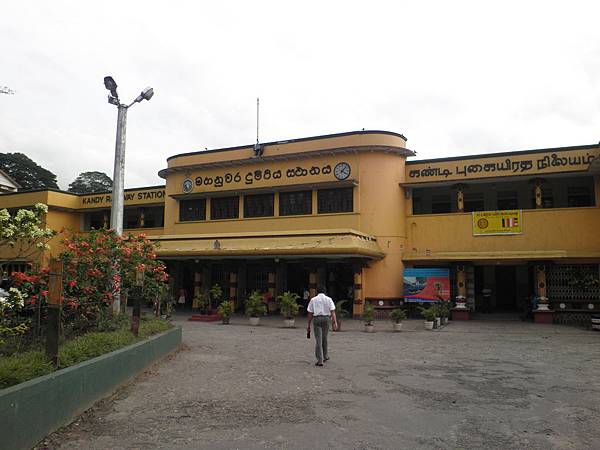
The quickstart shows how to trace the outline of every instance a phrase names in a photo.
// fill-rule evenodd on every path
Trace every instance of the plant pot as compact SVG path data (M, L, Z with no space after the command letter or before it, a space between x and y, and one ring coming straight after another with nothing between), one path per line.
M425 329L430 330L432 330L434 327L434 321L425 321L424 323Z
M293 328L295 325L295 319L284 319L284 327L287 328Z
M260 318L258 317L249 317L249 322L251 326L255 326L259 325Z
M440 317L436 317L435 320L435 326L436 328L440 328L441 324L441 319Z
M369 333L373 333L375 331L374 329L374 325L369 325L365 324L364 328L365 332Z
M393 325L393 331L396 332L400 332L402 329L402 322L394 322Z
M600 331L600 315L595 314L591 316L591 322L592 330L599 331Z
M222 317L222 324L229 324L230 322L230 317Z

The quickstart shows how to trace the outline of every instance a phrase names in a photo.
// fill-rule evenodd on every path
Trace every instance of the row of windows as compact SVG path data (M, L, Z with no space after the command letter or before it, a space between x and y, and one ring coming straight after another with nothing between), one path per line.
M124 208L124 214L123 225L124 229L149 228L159 228L164 226L164 206L157 206L155 207L128 207ZM108 228L110 225L110 210L100 210L86 213L85 212L83 228L85 232L94 229Z
M353 188L324 189L317 191L317 210L319 214L353 212ZM279 192L279 216L308 215L312 214L313 209L312 200L312 191ZM243 196L243 212L244 218L271 217L275 215L275 193L248 195ZM239 196L230 197L215 197L210 199L210 220L231 219L239 218ZM180 200L180 221L201 221L206 220L206 199Z
M477 192L466 190L464 194L464 212L492 210L536 209L536 202L534 192L528 184L516 189L509 189L491 190L489 186L481 186ZM591 183L575 185L569 185L564 183L553 186L549 185L542 187L541 208L582 207L594 206L594 189ZM457 192L436 193L432 188L420 188L413 191L413 214L439 214L457 212Z

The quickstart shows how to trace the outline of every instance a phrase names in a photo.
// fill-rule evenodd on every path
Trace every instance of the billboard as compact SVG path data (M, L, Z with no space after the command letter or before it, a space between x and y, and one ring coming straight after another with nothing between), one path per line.
M473 236L490 235L509 235L522 233L522 215L521 210L507 210L503 211L481 211L472 213Z
M449 269L433 268L429 269L425 268L406 268L403 272L403 283L404 289L403 297L406 302L425 302L450 301L450 290Z

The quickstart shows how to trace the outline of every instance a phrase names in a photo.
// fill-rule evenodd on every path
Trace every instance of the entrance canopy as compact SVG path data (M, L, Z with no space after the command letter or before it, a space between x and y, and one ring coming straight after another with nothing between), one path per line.
M159 257L166 258L205 257L259 257L294 256L317 257L321 256L352 257L365 257L373 259L382 259L384 255L377 243L375 238L353 230L329 230L301 231L268 234L262 233L225 234L173 236L169 235L153 238L161 244L157 252Z

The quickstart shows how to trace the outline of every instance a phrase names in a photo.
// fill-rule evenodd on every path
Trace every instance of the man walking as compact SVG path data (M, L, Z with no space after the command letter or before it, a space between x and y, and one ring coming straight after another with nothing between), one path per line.
M311 321L313 324L314 336L316 341L315 354L317 359L316 366L323 366L323 362L329 360L328 351L328 345L327 338L330 320L334 331L337 330L337 322L335 312L335 305L332 299L325 295L325 290L323 286L317 286L317 296L313 297L310 301L307 308L308 314L308 322L307 331L310 332Z

